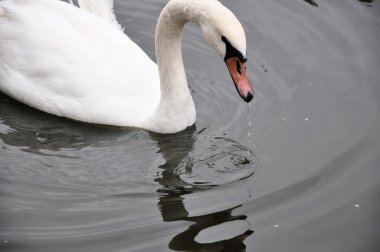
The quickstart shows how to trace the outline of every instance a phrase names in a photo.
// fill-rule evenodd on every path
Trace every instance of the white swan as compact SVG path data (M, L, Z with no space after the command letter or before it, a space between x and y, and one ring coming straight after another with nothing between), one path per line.
M195 107L187 83L181 52L181 32L186 22L192 21L198 24L208 42L225 61L241 98L248 102L253 98L253 90L246 76L244 63L246 59L246 41L244 31L240 23L232 13L216 0L171 0L162 11L158 21L156 32L156 45L157 65L133 42L123 33L112 11L113 0L78 0L81 9L71 4L56 0L2 0L0 4L0 91L30 106L49 113L85 122L109 125L137 127L160 133L175 133L195 123L196 116Z

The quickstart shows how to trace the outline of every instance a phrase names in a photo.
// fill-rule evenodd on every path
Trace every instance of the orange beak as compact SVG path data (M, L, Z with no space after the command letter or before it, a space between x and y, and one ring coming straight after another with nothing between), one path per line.
M237 90L242 99L248 103L253 99L254 93L253 89L246 75L246 69L245 64L238 58L240 57L232 57L227 59L226 58L225 62L229 70L229 71L234 83Z

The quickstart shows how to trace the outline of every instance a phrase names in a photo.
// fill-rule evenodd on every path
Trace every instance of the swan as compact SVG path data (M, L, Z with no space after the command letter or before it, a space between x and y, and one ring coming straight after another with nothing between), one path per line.
M145 52L128 37L124 33L113 12L113 0L78 0L79 8L71 3L55 0L0 0L0 91L24 104L48 113L88 123L107 125L136 127L159 133L175 133L195 124L196 114L194 103L188 87L181 53L181 33L185 24L190 21L198 24L206 40L225 61L238 93L246 102L250 102L254 93L246 74L246 38L242 25L231 11L216 0L170 0L163 9L157 22L155 41L157 64L149 58Z

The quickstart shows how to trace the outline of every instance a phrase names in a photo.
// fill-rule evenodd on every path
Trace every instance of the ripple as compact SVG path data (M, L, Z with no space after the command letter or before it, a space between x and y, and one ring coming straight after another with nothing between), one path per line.
M229 184L247 179L254 174L257 163L257 157L253 151L242 145L235 140L224 137L209 137L196 145L207 145L202 148L199 146L196 147L194 152L181 163L174 172L187 184L199 187L204 186L217 186Z
M298 1L248 1L244 4L223 0L241 20L246 32L249 58L247 70L256 92L251 111L247 114L247 106L239 97L222 59L218 58L204 40L197 26L187 25L183 34L183 57L189 84L197 110L197 123L192 127L175 135L159 135L136 129L120 129L83 124L42 113L0 94L0 251L145 251L261 251L299 251L303 248L328 251L367 248L377 239L374 222L378 219L378 169L379 129L378 49L378 2L367 0L339 1L302 0ZM130 37L154 60L154 34L157 18L166 1L135 1L115 0L116 15ZM375 144L360 141L365 136Z

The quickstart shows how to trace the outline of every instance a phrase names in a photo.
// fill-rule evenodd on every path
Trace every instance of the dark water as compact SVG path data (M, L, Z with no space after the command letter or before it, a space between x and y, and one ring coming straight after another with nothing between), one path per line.
M0 99L0 251L250 251L380 251L380 52L380 5L374 1L338 0L301 0L231 1L223 0L224 4L236 13L246 30L248 42L248 72L254 81L256 96L250 110L238 96L223 63L206 44L194 24L187 26L183 38L184 59L198 114L196 126L174 135L159 135L136 129L122 129L82 124L48 115L25 106L1 94ZM166 1L140 0L119 1L115 7L119 19L129 36L154 59L154 30L157 18Z

